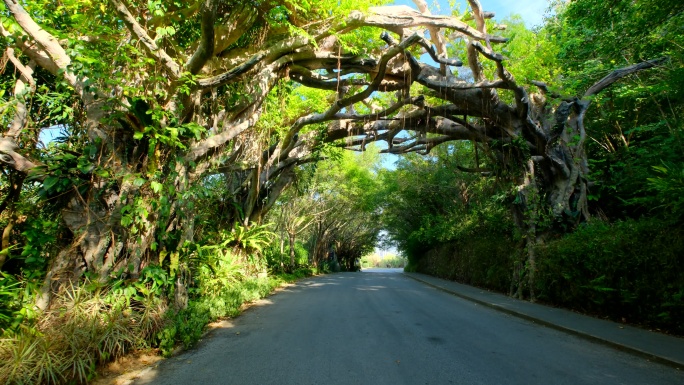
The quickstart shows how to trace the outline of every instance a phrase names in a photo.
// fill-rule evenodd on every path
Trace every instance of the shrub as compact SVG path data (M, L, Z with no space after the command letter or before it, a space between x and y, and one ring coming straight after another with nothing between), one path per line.
M422 255L420 259L410 261L405 271L414 271L429 274L439 277L503 292L509 292L511 277L511 269L516 253L519 248L517 242L512 238L508 226L501 226L502 220L493 221L483 220L472 224L468 231L464 231L448 243L440 244Z
M175 312L171 311L167 315L166 325L157 335L157 342L163 355L167 356L171 354L176 344L180 343L186 349L195 345L201 338L207 325L212 322L225 317L234 317L240 314L242 305L249 302L255 301L268 295L284 281L276 277L268 277L266 278L247 278L229 285L223 286L220 291L215 292L211 295L200 296L190 300L187 308ZM293 276L293 280L300 276L304 276L306 270L301 269Z
M97 365L116 359L133 349L156 347L165 355L169 355L179 343L186 348L193 346L202 336L207 324L220 318L238 316L243 304L266 296L285 281L291 281L314 274L313 269L302 265L286 276L256 278L245 274L245 263L220 247L196 247L191 259L195 264L191 271L194 275L189 290L190 298L186 309L168 310L164 298L171 289L173 281L162 267L151 265L142 270L139 280L133 281L116 280L106 285L91 280L66 288L55 298L50 309L37 317L34 324L24 322L7 329L0 339L0 383L33 384L85 383L93 378ZM23 288L10 276L3 276L5 280L0 280L0 299L16 299ZM0 309L0 323L10 326L10 318L22 311L21 303L9 302Z
M540 299L563 306L619 320L625 319L633 323L642 323L657 327L667 328L677 333L684 333L684 325L680 322L684 317L684 229L656 219L625 220L612 224L596 221L582 226L576 232L537 248L538 261L537 290Z
M57 296L52 307L41 316L33 327L23 325L14 330L7 331L0 340L0 383L30 384L35 383L57 384L71 381L86 382L94 376L96 365L118 358L131 349L147 347L147 339L161 327L165 306L159 298L150 296L135 300L133 291L114 286L98 287L86 284L69 287Z

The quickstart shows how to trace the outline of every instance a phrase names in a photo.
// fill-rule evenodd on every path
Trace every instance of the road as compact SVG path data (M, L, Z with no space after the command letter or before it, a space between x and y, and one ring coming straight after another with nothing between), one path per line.
M684 384L684 372L671 368L483 307L419 283L396 271L385 269L373 272L343 273L307 279L267 299L264 305L251 308L224 328L216 330L196 348L165 361L139 378L135 384L276 384L280 385L293 384L543 384L640 384Z

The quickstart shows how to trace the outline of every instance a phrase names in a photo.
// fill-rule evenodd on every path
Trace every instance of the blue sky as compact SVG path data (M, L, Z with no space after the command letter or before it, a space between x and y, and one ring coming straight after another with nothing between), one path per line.
M515 1L507 0L480 0L480 3L485 11L495 12L495 20L502 20L512 14L518 14L522 17L527 27L530 28L541 24L543 20L543 16L548 6L549 0L519 0ZM451 14L451 8L449 0L425 0L433 14ZM382 166L389 169L395 169L394 163L398 160L398 156L390 154L381 154L381 160ZM467 0L454 0L455 7L462 13L467 9ZM394 5L407 5L415 9L416 7L412 0L395 0ZM379 143L380 147L384 149L383 143ZM432 61L428 58L420 58L425 59Z
M548 6L548 0L480 0L481 5L485 11L495 12L496 15L495 20L501 20L511 14L514 13L521 15L528 28L541 24L544 13ZM448 0L425 0L434 14L451 14L451 9ZM467 0L453 0L457 8L463 13L466 9ZM402 5L407 5L416 8L412 0L396 0L393 4Z

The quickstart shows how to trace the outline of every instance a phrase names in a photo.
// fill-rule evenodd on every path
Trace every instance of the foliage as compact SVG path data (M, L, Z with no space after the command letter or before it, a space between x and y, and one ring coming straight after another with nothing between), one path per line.
M684 315L684 274L682 260L684 253L684 233L681 226L673 226L670 222L654 219L626 220L610 224L600 221L594 221L582 227L572 234L537 248L540 266L537 287L540 299L559 305L602 316L607 316L618 321L642 324L665 329L680 334L684 332L680 321Z
M502 36L508 37L509 41L505 43L501 49L502 54L507 55L507 69L525 84L531 86L531 81L542 81L554 87L561 87L560 65L558 61L558 46L550 39L548 30L543 28L535 31L527 29L520 15L511 15L500 23L506 26L506 30L502 32Z
M35 327L24 326L5 333L0 340L0 380L4 383L35 383L58 384L72 381L85 382L93 378L96 365L120 357L131 349L147 347L151 336L161 328L165 307L160 297L142 293L135 287L117 284L102 287L93 283L77 287L73 286L61 293L54 307L40 317Z
M162 330L157 334L156 340L162 353L167 356L171 354L179 342L185 348L191 347L199 341L205 332L205 327L211 322L228 317L235 317L239 315L245 304L267 296L276 288L286 282L292 282L315 274L315 271L309 268L299 268L289 273L261 278L246 278L230 285L222 286L220 290L208 295L197 296L191 299L187 307L177 312L167 313L166 323Z
M669 165L665 164L661 166L652 166L655 174L652 178L648 178L648 189L653 193L653 197L648 201L658 203L658 206L653 208L659 212L662 212L664 216L672 219L681 224L684 219L684 164Z
M234 317L240 314L243 304L257 300L270 294L274 288L280 285L281 281L275 278L248 278L231 285L222 287L220 291L211 295L199 296L190 301L187 307L179 311L167 314L166 325L157 335L160 351L165 355L170 355L178 342L185 348L189 348L199 341L205 331L205 327L211 322L227 317Z
M247 228L236 223L227 240L229 245L233 245L237 248L249 253L261 253L265 245L268 245L274 234L268 230L271 226L271 224L257 225Z
M517 258L520 248L519 243L512 240L509 232L503 231L494 223L484 223L478 226L478 236L458 239L437 245L424 253L420 258L407 266L406 271L423 273L505 293L509 293L511 289L512 267Z
M22 313L26 311L24 306L23 295L23 291L21 285L21 281L19 281L12 275L0 272L2 278L0 280L0 330L4 331L4 330L17 328L25 318Z
M380 201L380 184L375 174L379 159L378 149L370 145L365 153L357 154L330 149L331 158L320 162L314 167L304 169L300 175L296 188L281 197L273 211L269 215L269 219L277 223L282 232L281 237L283 243L288 244L288 234L296 235L304 239L307 257L304 263L313 262L314 266L325 268L327 260L334 265L335 261L328 260L333 254L343 269L352 269L355 259L373 250L376 244L379 230L377 208ZM297 251L296 241L293 251L301 264L304 255L303 251ZM270 259L275 262L280 250L272 250Z
M684 19L684 9L680 0L635 2L624 0L609 2L590 0L577 0L570 2L554 2L555 16L548 19L545 28L547 35L557 47L560 70L566 92L573 94L580 93L615 67L667 56L668 62L656 70L638 74L625 79L618 85L596 96L594 105L587 115L587 131L593 140L587 144L595 179L599 185L591 192L595 207L610 218L637 218L642 215L663 214L655 207L662 206L661 196L652 193L648 178L660 178L652 167L662 167L663 163L680 170L684 161L682 142L684 103L684 40L682 30Z
M593 173L588 197L593 215L611 219L634 218L610 225L595 221L564 238L558 232L571 229L575 224L560 222L541 209L534 218L539 246L532 248L543 264L532 288L541 292L542 300L610 317L679 330L673 321L679 315L681 274L675 263L681 241L682 197L682 107L682 65L684 61L681 2L651 2L576 0L552 3L552 14L537 31L528 31L516 16L502 22L509 27L503 34L511 39L500 50L507 55L507 69L535 92L529 81L540 80L550 85L547 97L581 96L590 86L617 68L665 56L668 62L655 70L630 76L593 98L586 120L588 164ZM487 152L498 143L480 144L442 145L425 158L405 157L398 164L397 170L383 173L387 199L383 206L383 223L395 243L409 257L408 271L420 271L509 293L512 274L522 274L533 267L520 263L523 242L531 236L514 230L525 217L511 216L513 204L521 204L521 195L508 184L520 178L520 169L498 169ZM674 271L659 278L650 275L664 266ZM537 184L554 180L554 175L538 174ZM458 169L484 170L483 176L461 173ZM484 71L492 75L496 67L485 62ZM451 49L464 55L464 45L453 45ZM502 93L502 97L510 103L513 94ZM523 148L514 142L503 146Z
M265 252L268 268L274 272L281 272L287 270L286 265L289 265L289 252L284 246L288 242L286 237L280 238L275 240ZM310 257L309 252L301 241L296 241L294 245L295 261L294 267L303 266L308 266ZM280 246L281 241L283 245L284 250L281 252Z
M167 274L156 265L145 269L140 280L133 282L117 281L105 286L94 281L71 287L60 295L49 312L41 315L34 327L23 324L16 328L7 330L0 339L0 380L4 383L39 383L60 384L72 381L85 382L93 378L97 366L121 356L132 349L158 347L164 355L171 354L178 342L187 348L194 345L203 335L206 325L221 318L238 316L244 304L266 296L284 282L290 282L315 274L312 269L300 268L289 274L264 278L252 278L237 274L234 259L222 263L207 255L203 261L213 261L213 265L201 270L196 278L198 285L192 292L192 298L186 308L176 311L165 306L164 294L170 288ZM11 294L11 285L5 285L1 295ZM229 256L229 252L218 252L219 256Z
M195 71L188 61L204 37L200 2L122 2L134 17L128 20L113 1L24 1L0 5L4 58L0 78L0 140L14 140L17 153L34 163L29 173L20 170L11 156L0 156L3 243L0 285L0 326L2 330L0 380L19 382L87 382L95 365L139 346L158 346L167 355L178 342L190 347L200 338L207 322L238 314L243 303L267 294L280 282L339 267L350 269L356 259L373 251L383 226L414 269L506 291L525 234L518 234L511 207L522 202L514 185L535 144L530 135L466 141L425 149L429 155L404 157L395 171L378 171L379 149L364 142L391 131L368 133L359 147L354 123L372 124L351 115L374 113L395 103L396 93L377 90L365 101L332 112L340 121L314 120L349 95L357 95L377 70L375 63L386 46L376 27L352 27L344 21L352 10L364 11L385 1L333 1L219 2L214 28L225 44ZM670 62L652 72L631 76L595 98L587 119L589 161L597 186L590 190L593 213L612 218L648 218L608 225L590 224L575 236L553 241L538 250L543 259L538 291L548 300L575 306L582 296L607 305L612 316L623 315L659 325L680 317L681 294L677 276L653 280L663 289L641 294L641 288L619 286L618 271L638 282L658 266L675 266L673 254L658 257L650 241L676 249L682 237L652 223L664 218L677 230L682 218L684 64L681 1L578 0L552 3L556 12L540 30L528 31L517 16L506 20L508 42L500 45L507 69L524 85L536 79L575 97L613 69L664 55ZM11 4L20 5L51 39L40 43L9 11ZM66 283L44 315L31 311L46 277L50 289ZM41 59L33 72L34 89L20 90L22 67L32 67L31 51ZM434 107L446 101L418 86L409 92ZM394 137L395 142L437 139L437 134L414 131ZM392 124L420 109L416 103L390 114L381 123ZM463 123L490 129L497 123L488 117L462 116ZM456 38L448 48L454 56L465 54L465 39ZM320 89L296 80L313 67L309 81L323 80ZM346 138L331 139L336 124L349 124ZM40 128L60 131L60 136L46 144ZM501 99L510 104L521 102L510 90L501 90ZM551 228L548 216L542 211L535 224L541 229ZM485 73L495 82L495 63L483 61ZM624 305L631 297L653 302L642 306ZM606 243L607 255L583 246ZM574 260L577 250L593 253L587 261ZM363 154L342 153L337 146L366 150ZM555 286L567 274L569 294ZM538 182L552 182L559 174L539 175ZM262 277L268 266L284 278ZM224 79L214 86L201 86L216 76ZM20 129L11 138L4 133L17 123ZM286 242L292 259L283 269ZM353 85L330 87L343 77ZM315 50L337 38L330 51ZM642 253L631 254L622 243ZM135 36L142 29L149 37Z
M465 172L459 171L458 167L468 167L473 160L470 155L475 150L467 144L445 146L433 151L434 156L425 158L410 155L399 161L396 170L383 172L382 177L387 191L383 194L387 197L383 206L383 222L391 238L396 244L399 250L408 257L409 265L415 265L426 250L444 243L461 240L468 240L475 236L483 236L481 225L498 233L507 233L511 236L513 226L505 205L508 193L499 186L495 178L484 178Z

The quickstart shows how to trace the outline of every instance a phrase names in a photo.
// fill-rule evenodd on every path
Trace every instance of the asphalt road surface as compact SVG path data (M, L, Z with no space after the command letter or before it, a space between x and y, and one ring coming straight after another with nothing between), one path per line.
M372 384L494 384L498 385L603 384L684 384L684 372L671 368L483 307L427 286L404 276L400 271L384 270L334 274L305 280L269 298L264 305L251 308L224 328L216 330L194 349L165 361L139 378L135 384Z

